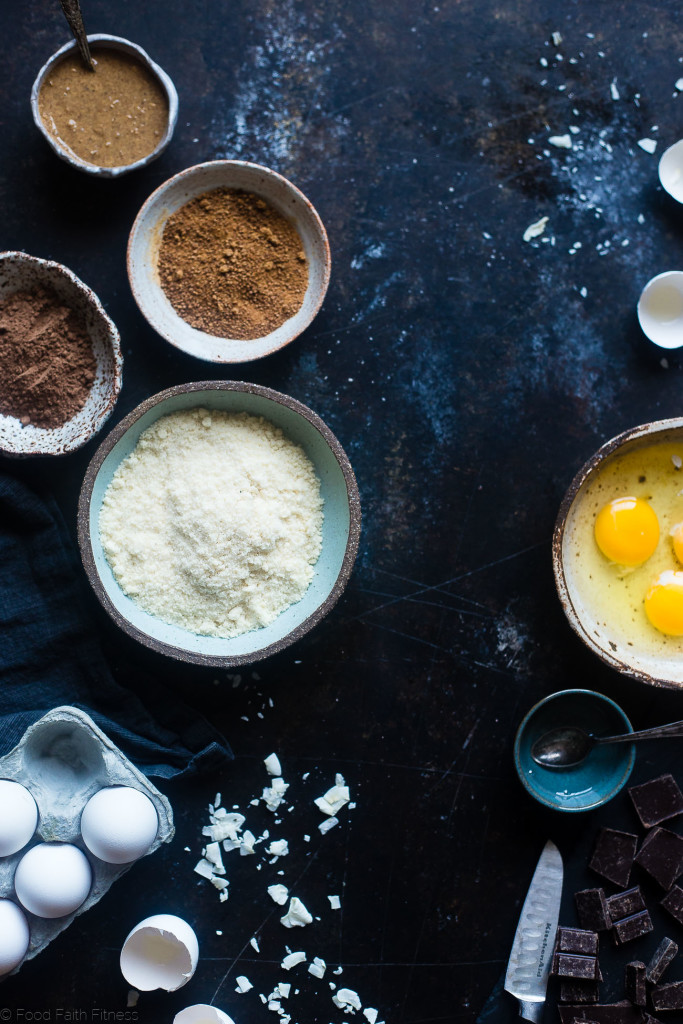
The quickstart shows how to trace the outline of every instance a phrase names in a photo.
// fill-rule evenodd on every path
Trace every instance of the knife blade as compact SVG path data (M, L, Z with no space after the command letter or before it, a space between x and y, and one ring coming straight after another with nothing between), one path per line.
M546 844L539 860L522 909L509 959L504 988L520 1002L520 1017L536 1024L540 1021L545 1000L555 937L558 923L563 881L563 865L560 852L550 839Z

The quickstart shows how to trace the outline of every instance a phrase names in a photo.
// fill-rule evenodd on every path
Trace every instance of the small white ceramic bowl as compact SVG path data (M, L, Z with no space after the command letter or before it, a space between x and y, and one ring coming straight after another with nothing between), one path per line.
M255 384L230 381L209 381L177 386L150 397L120 422L100 445L86 472L78 505L78 533L81 555L89 581L106 612L127 634L156 651L182 661L217 667L227 667L252 663L282 650L307 633L332 609L348 582L358 548L361 520L360 501L354 473L341 444L319 417L306 406L287 395ZM104 554L99 531L99 516L104 495L119 464L132 452L142 432L163 415L199 406L261 416L280 428L289 439L302 447L312 462L321 485L324 518L321 554L314 568L314 577L303 597L266 626L230 639L196 634L176 625L168 624L146 612L122 591Z
M658 171L661 183L665 190L679 203L683 203L683 139L668 148L663 154L659 162Z
M134 223L129 239L127 257L129 281L137 304L150 325L164 338L179 349L198 358L219 363L238 363L260 358L282 348L297 337L312 321L322 304L329 283L331 262L329 245L323 224L311 203L291 182L273 170L249 162L221 160L193 166L178 174L160 186L143 205ZM291 222L300 235L308 264L308 284L302 305L296 314L275 330L260 338L245 340L215 337L191 326L178 315L162 289L157 268L159 248L165 224L169 217L190 200L201 194L222 187L246 191L260 196Z
M145 166L161 155L171 141L177 120L178 108L178 95L171 79L149 56L141 47L124 38L106 34L88 35L88 42L99 47L121 51L140 61L158 80L168 100L168 117L166 131L154 150L145 157L127 165L107 167L89 163L79 158L58 138L48 131L40 115L39 106L39 93L44 81L48 77L54 66L62 60L66 55L78 51L75 39L61 47L43 66L34 82L31 93L31 108L34 122L56 154L73 167L92 175L104 178L113 178Z
M0 301L17 292L41 286L49 288L82 316L91 339L97 366L95 380L84 406L71 420L56 428L46 429L31 425L23 426L17 417L0 414L0 451L7 455L21 457L36 455L63 455L84 445L103 425L113 410L122 385L122 357L118 330L106 313L98 297L71 271L59 263L48 261L19 252L0 252Z
M662 348L670 350L683 346L683 271L669 271L660 274L651 279L642 291L637 308L638 317L642 330L652 342Z
M556 586L563 609L571 626L588 648L614 669L649 685L683 690L683 641L654 650L638 642L633 634L628 640L610 627L609 608L602 608L599 615L593 608L585 574L574 568L580 564L581 556L573 529L584 493L609 460L633 450L667 442L683 445L683 417L651 422L628 430L607 441L584 465L575 476L561 504L555 525L552 546L552 557Z

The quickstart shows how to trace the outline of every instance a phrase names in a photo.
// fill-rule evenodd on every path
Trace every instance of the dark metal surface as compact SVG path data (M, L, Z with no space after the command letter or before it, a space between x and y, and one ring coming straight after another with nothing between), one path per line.
M57 160L31 122L29 96L34 73L67 36L58 3L8 4L1 10L12 31L0 69L2 246L62 261L96 291L122 333L124 388L110 425L161 388L206 377L206 366L174 350L149 330L132 300L125 273L126 235L142 202L164 178L194 163L223 156L255 160L290 176L317 207L329 233L334 267L328 298L312 326L286 350L241 369L244 379L285 391L313 408L339 437L356 471L365 516L359 558L345 595L327 619L295 647L238 675L176 665L136 646L107 621L84 584L84 597L115 673L137 690L151 672L222 726L238 757L223 777L163 785L176 814L178 840L131 870L113 892L0 990L7 1019L109 1019L99 1011L125 1011L127 988L118 971L118 951L131 926L152 912L178 912L197 926L202 955L196 977L180 993L142 995L136 1011L140 1021L168 1021L185 1004L213 1000L239 1023L278 1019L257 999L282 979L300 990L285 1004L298 1024L349 1020L331 1001L329 981L352 988L390 1024L474 1020L502 974L531 872L548 835L560 845L568 874L562 923L573 923L571 892L588 884L584 867L598 823L634 828L626 793L598 812L567 821L531 803L514 776L511 749L515 725L536 699L580 681L617 699L638 729L681 717L681 698L619 676L586 650L567 624L554 590L550 546L556 509L575 472L604 440L635 424L681 413L681 365L675 353L662 360L639 333L634 305L651 275L681 266L682 210L657 185L657 156L681 135L683 100L673 86L683 73L679 2L617 5L611 0L503 0L322 4L308 0L119 4L90 0L84 14L91 30L118 33L142 45L176 82L182 104L174 142L157 162L121 181L93 181ZM192 873L213 793L243 808L267 781L261 760L274 749L280 755L295 809L282 815L291 855L256 872L252 858L226 859L232 892L227 903ZM75 539L77 496L95 441L64 460L3 467L57 495ZM265 886L283 879L321 919L294 934L283 929ZM312 801L334 781L343 772L357 805L323 838ZM325 980L277 968L286 944L329 961ZM668 744L639 750L634 782L678 764ZM621 997L621 976L605 962L605 996ZM524 230L545 215L545 235L525 243ZM572 151L547 144L574 126ZM255 990L236 995L237 974L248 975ZM643 137L659 140L654 157L637 146ZM341 894L342 912L327 910L329 893ZM268 824L267 812L252 809L257 829ZM648 939L630 955L646 959ZM516 1014L501 995L500 1013ZM248 944L259 931L261 954Z

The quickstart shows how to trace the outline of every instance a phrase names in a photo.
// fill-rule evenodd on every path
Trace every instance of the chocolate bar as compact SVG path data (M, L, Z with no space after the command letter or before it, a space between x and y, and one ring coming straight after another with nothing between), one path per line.
M673 885L671 889L661 901L661 906L665 908L679 923L683 925L683 889L677 885Z
M628 884L638 842L637 836L617 830L606 828L601 828L598 834L595 847L588 866L595 872L620 887L625 888Z
M555 951L559 953L571 953L596 958L598 951L598 934L593 931L560 926L557 930L555 944Z
M631 787L628 791L637 814L645 828L649 828L660 823L683 813L683 793L671 774L666 774L637 786Z
M643 911L615 922L613 928L615 941L617 945L621 945L641 937L653 930L652 922L648 910Z
M598 980L598 963L597 958L565 953L554 953L551 970L553 975L563 978L570 978L576 980Z
M642 867L664 888L669 890L683 870L683 837L663 828L655 827L647 835L635 858L636 862Z
M679 1010L683 1009L683 981L678 981L659 986L652 991L651 998L654 1009L660 1011Z
M625 972L625 986L628 999L635 1005L640 1007L644 1007L647 1001L646 978L646 969L645 964L639 961L634 961L626 965Z
M565 1003L586 1004L597 1003L599 998L599 986L598 981L587 981L562 978L560 984L560 1000Z
M609 929L612 923L610 918L604 891L602 888L593 888L576 892L574 896L578 919L582 929L592 930L597 932Z
M647 909L641 891L640 886L635 886L623 892L610 897L606 901L610 918L613 923L618 920L631 916Z
M577 1005L559 1005L558 1008L562 1024L571 1024L575 1021L584 1024L589 1021L598 1024L644 1024L645 1015L642 1009L625 1000L618 1003L610 1004L595 1004L587 1006Z
M666 969L678 953L678 945L666 936L659 945L646 969L646 976L648 981L655 985L659 982Z

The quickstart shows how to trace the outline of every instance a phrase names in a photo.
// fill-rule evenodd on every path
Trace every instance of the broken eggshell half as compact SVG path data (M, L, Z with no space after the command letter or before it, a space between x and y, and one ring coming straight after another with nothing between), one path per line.
M234 1021L225 1013L215 1007L205 1004L195 1004L180 1011L173 1019L173 1024L234 1024Z
M198 960L198 940L192 927L182 919L174 915L160 914L145 919L133 928L123 944L120 959L120 965L123 976L131 986L141 991L149 991L160 989L170 992L176 991L186 984L194 974Z

